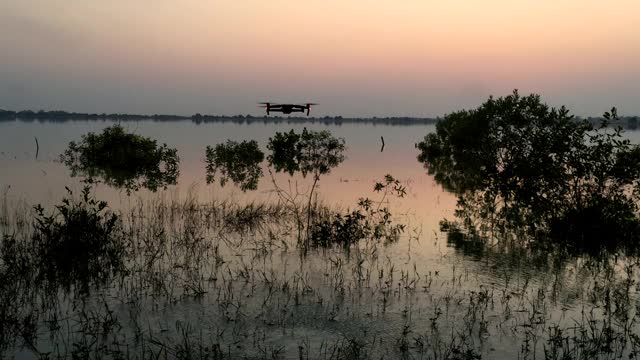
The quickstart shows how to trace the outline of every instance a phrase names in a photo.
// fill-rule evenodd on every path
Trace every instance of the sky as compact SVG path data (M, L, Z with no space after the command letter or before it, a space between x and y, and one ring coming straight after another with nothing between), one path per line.
M640 115L640 0L184 0L0 0L0 108L16 110L31 109L155 114L261 114L255 103L265 101L292 103L317 102L312 115L433 117L478 106L491 95L504 96L519 88L520 94L539 93L550 106L566 105L575 115L599 115L616 105L621 115Z

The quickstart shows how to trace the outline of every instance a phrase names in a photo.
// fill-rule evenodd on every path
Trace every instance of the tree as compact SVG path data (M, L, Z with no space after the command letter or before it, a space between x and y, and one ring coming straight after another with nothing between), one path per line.
M305 177L309 174L313 174L313 183L310 190L307 205L307 241L310 235L311 205L313 195L321 176L327 174L334 168L344 161L345 142L344 138L336 138L328 131L309 131L305 127L300 135L293 130L287 133L276 133L274 137L270 138L267 147L272 153L268 157L269 164L275 168L276 172L284 171L292 175L298 171Z
M89 133L82 136L82 140L78 143L74 141L70 142L66 150L60 157L61 161L71 170L71 176L82 175L89 184L100 180L111 186L125 189L129 192L137 190L142 186L154 192L160 187L165 188L169 185L175 184L179 173L178 165L179 159L176 148L168 148L166 144L159 146L156 141L150 138L135 134L127 133L121 125L116 125L105 128L101 134Z
M239 142L228 140L226 144L219 144L214 147L207 146L206 151L206 159L207 183L213 182L216 175L219 171L221 175L219 179L221 186L224 186L230 178L235 184L239 184L242 191L253 190L257 189L258 182L263 173L262 172L261 164L264 159L264 154L259 148L258 144L255 140Z
M469 214L470 207L474 207L473 213L481 218L490 219L492 228L518 227L530 229L530 233L540 232L563 234L563 242L570 238L583 239L587 236L609 236L613 228L622 229L625 234L636 229L638 221L638 182L640 178L640 149L621 137L621 129L609 130L605 124L618 118L615 109L605 114L605 123L596 129L588 121L576 119L563 107L555 110L542 103L539 95L520 96L515 90L511 95L496 99L492 97L477 109L451 113L436 125L436 133L428 134L418 146L420 153L418 158L443 186L459 196L460 213ZM617 223L616 219L623 219L625 224Z

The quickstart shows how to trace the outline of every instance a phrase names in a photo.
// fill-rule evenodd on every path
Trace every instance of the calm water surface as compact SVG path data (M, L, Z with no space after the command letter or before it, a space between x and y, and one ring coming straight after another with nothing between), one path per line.
M527 306L540 297L540 289L553 288L550 308L544 308L544 317L559 323L568 323L580 317L588 301L582 292L594 281L581 268L579 259L558 268L543 260L494 253L490 250L469 253L448 245L444 234L439 231L438 222L444 218L453 218L457 198L441 189L416 159L418 152L414 145L435 130L434 126L337 125L309 124L218 123L196 124L189 121L161 122L141 121L122 123L125 128L138 134L151 137L178 149L180 174L177 185L154 193L144 190L130 194L99 183L95 189L97 198L108 201L110 207L125 212L140 199L154 199L159 197L184 198L190 195L203 202L215 199L232 199L240 203L252 201L278 201L269 176L261 179L257 190L244 193L234 185L205 184L205 147L232 140L238 141L255 139L267 155L266 142L277 131L300 130L304 127L315 130L329 130L334 136L345 137L347 160L319 181L318 198L324 203L345 209L354 207L360 197L375 197L372 186L386 174L391 174L407 186L407 196L390 204L396 215L409 226L401 242L380 248L374 271L386 270L395 274L391 288L399 292L383 312L378 298L365 296L359 300L341 301L344 307L334 309L335 316L318 316L327 309L310 306L292 314L298 319L296 328L269 333L265 342L275 347L285 346L287 357L295 357L301 338L318 339L360 333L363 328L382 337L388 334L399 335L406 324L411 321L413 334L428 330L434 313L446 311L449 322L462 322L466 315L463 310L450 308L448 301L484 291L494 294L521 291L529 294L509 306L516 323L520 309L527 316L531 315ZM71 178L68 170L58 159L70 141L77 141L88 132L98 132L115 123L92 121L49 122L9 121L0 124L0 189L9 203L42 204L49 207L58 203L65 194L65 185L78 192L83 186L79 178ZM201 323L204 319L215 319L221 309L206 304L211 293L198 301L187 300L158 310L152 299L144 303L142 314L145 324L161 332L161 337L169 337L179 332L172 327L177 322ZM521 334L514 333L517 325L507 329L493 325L478 334L481 350L491 358L516 356L521 349ZM312 283L326 283L327 262L311 258L302 263L294 251L269 259L270 269L298 269ZM275 179L283 186L297 186L302 193L307 191L312 179L294 178L278 174ZM404 293L399 285L404 276L420 282L418 294ZM488 318L504 316L505 308L503 303L482 314ZM224 327L219 320L205 320L204 328ZM640 132L629 132L626 136L637 142ZM124 316L130 311L122 304L116 310ZM29 358L29 351L21 351L19 356ZM40 145L37 160L35 137ZM430 278L433 284L427 292L426 285ZM386 145L381 153L381 135ZM442 328L453 332L453 324ZM390 339L385 346L394 347ZM318 322L317 317L329 319Z

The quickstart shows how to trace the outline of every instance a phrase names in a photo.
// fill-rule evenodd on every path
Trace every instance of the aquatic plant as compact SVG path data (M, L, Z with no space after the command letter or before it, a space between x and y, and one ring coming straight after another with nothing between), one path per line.
M35 229L32 237L33 241L33 249L39 278L59 283L68 284L79 283L85 286L90 282L105 283L111 274L124 270L124 256L125 248L118 230L120 225L119 216L107 210L107 202L99 201L92 197L90 187L85 187L77 200L73 198L72 192L67 188L69 197L63 199L61 205L56 206L56 211L49 216L41 205L36 206Z
M229 140L224 144L218 144L214 147L206 146L206 170L207 174L206 179L207 183L212 183L215 179L217 173L220 172L219 182L222 187L230 180L239 186L244 191L257 189L258 180L263 176L261 164L264 159L264 154L259 148L258 144L255 140L238 142Z
M356 210L346 214L336 213L328 219L313 224L311 235L311 245L319 247L328 247L335 244L347 248L361 240L368 239L376 241L384 240L385 244L396 242L405 229L405 224L393 224L392 215L388 207L383 205L388 196L394 196L402 199L406 194L406 189L400 182L388 173L382 182L376 182L373 190L378 193L382 193L381 199L377 201L366 198L359 199Z
M179 173L178 165L179 161L176 149L168 148L166 144L158 146L156 140L136 134L126 132L124 128L118 124L104 129L101 134L89 133L83 136L80 142L71 141L65 151L60 157L61 161L71 170L71 176L82 176L86 182L90 183L102 181L111 186L125 189L129 192L138 190L143 187L153 191L175 184Z
M313 174L313 181L307 198L306 235L304 242L306 248L310 239L311 219L311 205L314 193L321 175L327 174L345 160L344 152L346 148L344 139L335 137L328 131L311 131L304 128L301 134L296 134L293 129L288 133L276 133L269 141L267 148L272 151L268 158L269 163L277 172L284 171L292 175L296 172L300 172L305 178L307 174ZM284 199L290 202L292 197L288 196ZM276 189L278 194L282 194L281 189ZM299 229L303 226L299 222Z
M534 252L527 247L517 254L501 252L501 246L484 246L471 262L455 253L461 251L471 254L477 249L445 249L436 230L420 241L418 252L399 227L407 219L398 215L388 200L405 194L404 184L390 175L374 184L375 195L355 206L362 219L348 220L353 211L311 200L311 235L326 221L326 236L317 238L317 245L330 247L309 250L310 256L300 256L305 249L296 236L297 216L308 214L308 191L292 201L238 201L235 197L203 200L192 188L186 195L178 190L131 198L114 211L97 200L90 206L91 195L70 194L58 205L78 215L68 222L58 209L39 211L17 205L13 196L6 199L0 244L0 357L145 359L150 358L219 359L250 358L351 359L366 358L467 359L492 358L598 358L625 359L638 357L640 348L638 314L638 259L619 253L596 261L589 256L563 261L563 252ZM99 267L70 265L71 271L60 273L45 260L66 258L35 246L44 233L38 220L54 217L53 233L79 234L89 238L77 224L91 224L93 208L101 220L85 227L93 233L102 233L114 214L118 219L105 238L126 265L126 272L95 254L88 255ZM460 238L471 235L479 238L492 231L492 221L476 221L477 234L465 232L462 223L443 223L444 228ZM77 275L76 269L98 273L88 289L80 279L65 282L64 273ZM472 218L476 220L486 211L477 206L466 206ZM54 236L50 244L75 243L70 237ZM378 241L394 241L402 233L401 240L392 247L377 247ZM465 192L477 196L483 205L481 191ZM87 209L85 215L72 209L76 206ZM52 271L56 276L39 276ZM117 276L100 276L115 271Z
M331 169L336 167L344 161L345 142L343 138L336 138L328 131L315 131L304 128L302 133L298 134L293 130L287 133L276 132L275 136L270 138L267 147L272 152L268 157L269 164L278 172L282 171L287 172L292 175L296 172L300 171L304 177L310 173L315 178L329 173Z
M64 198L50 215L41 205L34 206L33 230L20 238L6 233L0 244L0 261L7 268L2 274L16 280L39 283L46 282L52 287L77 285L78 290L87 290L90 284L100 285L107 282L112 274L124 270L125 245L120 230L121 222L119 216L108 210L106 202L96 200L91 194L91 188L86 186L78 198L74 197L71 190L67 188L68 196Z
M8 234L0 242L0 357L81 358L268 358L339 359L380 357L391 358L466 359L491 358L605 358L626 359L639 354L637 300L638 262L634 258L610 257L603 262L575 261L548 272L532 269L537 263L525 256L512 260L495 252L468 267L458 258L445 253L429 261L402 255L402 246L382 249L375 246L352 246L348 252L338 245L331 249L311 250L313 256L299 257L292 210L287 203L239 203L230 199L200 200L193 192L185 197L158 194L138 199L116 214L119 218L110 235L127 250L122 254L127 270L109 278L108 284L88 293L52 278L39 280L37 274L50 269L31 245L38 230L37 212L31 214L34 226L19 227L15 219L23 218L23 208L10 205ZM390 198L403 191L402 184L387 176L379 185L379 200L371 201L371 208L386 207L385 191ZM319 219L344 213L341 209L326 207L317 210ZM55 222L63 228L64 218L57 209ZM71 203L85 203L84 197L73 194ZM106 206L101 213L102 223L110 217ZM539 262L553 263L553 254ZM29 266L22 272L21 262Z
M600 241L607 239L614 243L619 241L633 243L640 239L640 219L638 213L640 170L640 148L623 139L619 128L609 132L605 122L617 120L616 110L605 113L603 126L595 128L587 121L574 118L566 108L551 108L542 102L539 95L520 96L516 90L512 95L495 99L491 97L477 109L450 113L436 125L436 132L429 134L418 145L420 152L418 159L444 188L459 195L459 214L472 214L478 219L485 219L493 230L503 230L507 227L526 229L529 234L546 234L568 244L580 242L582 246L598 246Z
M296 133L292 128L289 132L282 133L278 132L268 140L267 148L272 152L268 157L269 164L278 172L286 172L291 175L300 170L298 158L299 158L299 143L301 135Z

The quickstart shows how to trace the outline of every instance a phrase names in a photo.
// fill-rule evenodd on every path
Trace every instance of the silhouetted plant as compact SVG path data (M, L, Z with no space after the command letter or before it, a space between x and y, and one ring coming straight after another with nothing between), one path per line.
M83 176L88 183L96 182L98 178L113 187L125 189L129 192L143 187L155 192L159 188L165 188L169 185L174 185L179 174L177 150L170 148L165 144L158 146L156 141L146 137L125 132L124 128L118 124L103 130L102 134L95 134L91 132L82 136L81 143L70 142L68 148L61 156L61 161L70 168L72 176Z
M67 189L69 197L63 199L61 205L56 206L56 212L50 215L46 214L44 208L40 205L36 206L36 222L33 237L33 244L39 269L41 269L40 278L66 285L78 283L86 287L90 282L103 283L113 273L124 269L123 257L125 249L122 240L117 234L120 223L118 216L111 212L107 211L107 202L99 201L90 196L90 187L85 187L79 199L74 201L71 190Z
M575 119L565 108L555 109L543 104L538 95L521 96L515 91L511 96L495 99L491 98L475 110L455 112L446 116L436 127L436 133L428 134L418 146L421 152L418 159L444 188L459 195L459 213L486 220L484 225L492 231L521 227L533 234L552 233L568 237L564 241L572 242L594 236L590 241L597 241L601 236L620 239L617 235L638 240L638 191L640 176L640 149L621 137L621 129L607 130L607 122L617 120L615 108L605 114L602 126L596 129L588 121ZM467 219L467 228L474 224Z
M215 147L207 146L206 151L206 159L207 183L212 183L215 179L216 174L220 172L219 182L222 187L230 180L237 184L244 191L257 189L257 184L262 174L261 164L264 159L264 154L259 148L258 144L255 140L239 142L228 140L226 144L217 144Z
M300 135L292 130L288 133L276 133L274 137L269 139L267 147L272 152L268 159L269 163L277 172L284 171L291 175L299 171L305 178L307 174L313 174L313 183L309 192L307 204L307 242L310 238L311 210L311 204L316 187L321 175L327 174L334 168L344 161L345 140L341 138L336 138L328 131L309 131L305 127Z
M388 207L383 206L389 195L401 198L406 195L406 190L397 179L390 175L385 175L384 181L375 183L374 191L383 195L379 201L374 201L368 198L360 198L356 209L346 214L335 214L332 219L322 221L315 224L311 234L311 245L319 247L327 247L335 244L348 247L365 239L371 239L377 241L383 240L387 243L396 242L405 229L405 224L393 224L392 215Z
M272 153L268 157L269 164L278 172L282 171L287 172L292 175L299 171L304 176L310 173L316 178L322 175L329 173L331 169L336 167L345 160L343 153L345 149L345 142L343 138L336 138L328 131L311 131L304 128L301 134L296 134L293 129L288 133L281 133L277 132L274 137L270 138L267 147Z
M267 147L272 152L268 157L269 164L278 172L286 172L291 175L300 170L299 163L299 157L300 147L299 142L301 136L292 129L287 133L276 132L275 137L270 138Z
M298 144L299 154L297 161L301 172L305 177L308 173L313 174L314 179L318 179L321 175L327 174L345 160L343 153L345 149L345 142L343 138L339 138L333 137L329 131L309 131L305 128L302 133Z

